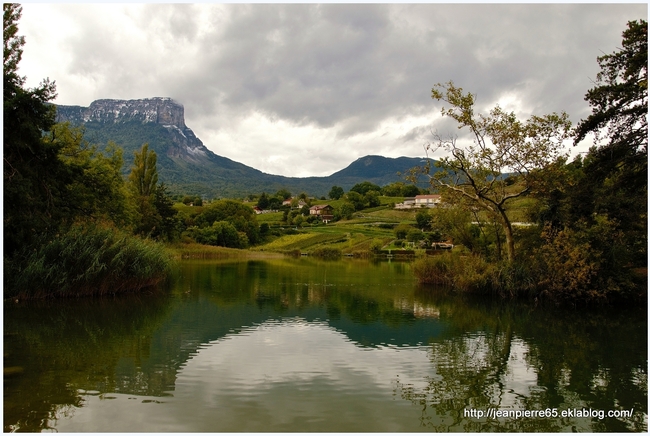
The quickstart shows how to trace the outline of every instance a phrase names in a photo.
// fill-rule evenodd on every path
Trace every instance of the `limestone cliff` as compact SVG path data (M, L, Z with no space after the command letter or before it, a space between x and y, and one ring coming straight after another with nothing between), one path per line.
M193 131L185 125L184 114L184 107L170 98L157 97L152 98L133 100L100 99L92 102L89 107L57 105L57 121L62 122L68 121L74 124L100 123L107 124L138 122L143 124L154 123L162 126L169 132L172 145L165 150L166 156L175 157L198 164L207 157L210 153Z

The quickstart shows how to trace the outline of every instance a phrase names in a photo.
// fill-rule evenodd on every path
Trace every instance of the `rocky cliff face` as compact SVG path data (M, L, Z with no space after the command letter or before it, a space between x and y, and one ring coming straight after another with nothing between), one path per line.
M211 153L196 136L192 130L185 125L184 114L184 107L170 98L157 97L153 98L134 100L125 100L103 99L92 102L89 107L57 105L57 121L62 122L68 121L74 124L99 123L103 124L137 122L144 124L153 123L163 126L169 132L173 145L166 150L166 154L171 157L179 157L187 161L198 163Z

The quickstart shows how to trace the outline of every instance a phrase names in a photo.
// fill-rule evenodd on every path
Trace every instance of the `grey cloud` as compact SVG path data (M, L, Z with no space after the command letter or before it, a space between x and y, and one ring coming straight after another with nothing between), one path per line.
M430 99L432 85L451 80L466 90L477 94L479 109L486 110L506 93L515 93L521 97L523 108L537 114L566 110L576 122L590 111L583 98L599 69L595 58L618 47L627 21L647 17L647 4L284 4L246 4L194 5L186 4L114 5L126 10L124 23L107 23L93 5L61 5L80 29L60 47L71 60L65 71L77 78L91 78L96 85L93 98L136 98L169 95L185 105L189 126L215 132L255 112L296 125L332 129L335 140L343 141L358 134L374 132L384 121L439 112L441 104ZM400 136L396 142L405 144L426 138L429 126L420 126ZM434 126L441 134L458 133L452 122L437 119ZM142 40L131 40L123 35L121 26L142 29Z

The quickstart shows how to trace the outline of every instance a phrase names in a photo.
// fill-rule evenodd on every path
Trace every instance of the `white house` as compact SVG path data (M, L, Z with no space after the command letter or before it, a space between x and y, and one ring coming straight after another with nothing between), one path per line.
M441 196L438 194L433 194L429 195L417 195L415 198L415 207L427 207L431 208L436 206L436 205L440 204L441 200Z

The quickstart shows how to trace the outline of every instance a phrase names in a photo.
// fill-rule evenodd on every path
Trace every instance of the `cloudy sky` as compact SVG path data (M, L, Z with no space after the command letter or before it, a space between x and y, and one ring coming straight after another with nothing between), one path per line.
M497 103L524 118L565 110L575 124L591 112L583 98L599 71L596 57L621 47L621 34L629 20L647 19L647 3L622 4L252 4L24 4L18 32L27 38L20 70L32 87L47 76L57 82L58 104L87 106L99 98L128 99L169 96L185 106L186 123L212 152L269 173L291 176L326 176L346 166L358 158L372 153L389 157L424 156L423 145L431 139L431 128L443 133L456 132L453 125L439 118L441 105L430 98L433 84L450 81L477 95L479 111L486 111Z

